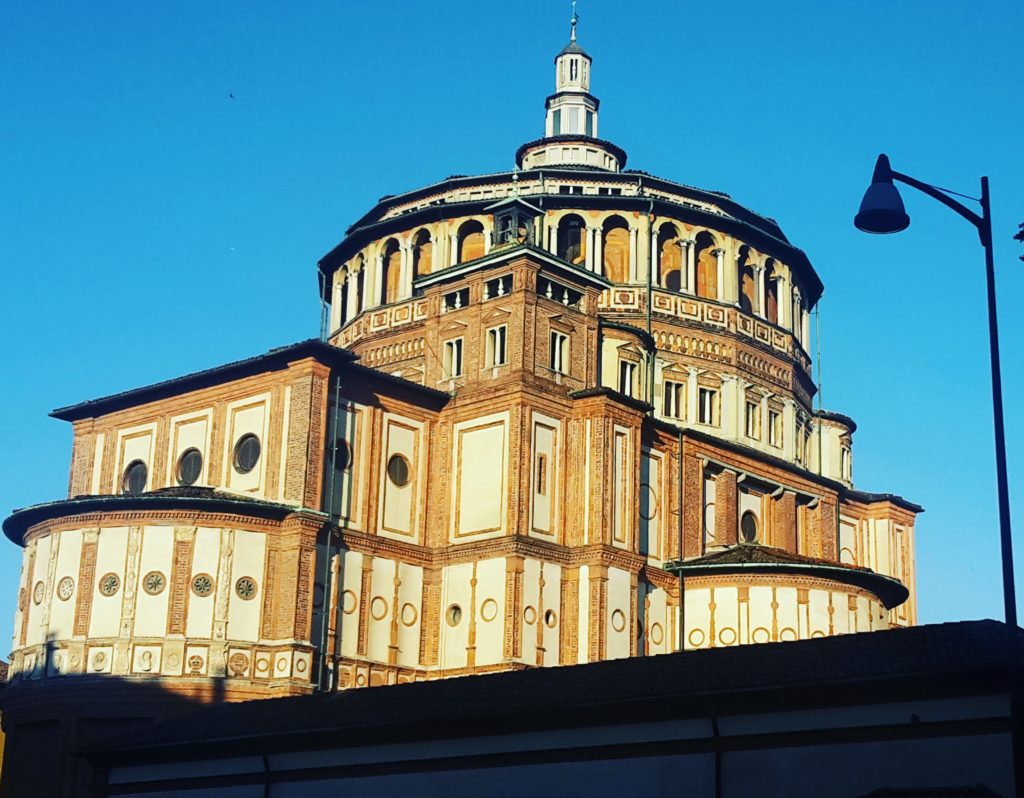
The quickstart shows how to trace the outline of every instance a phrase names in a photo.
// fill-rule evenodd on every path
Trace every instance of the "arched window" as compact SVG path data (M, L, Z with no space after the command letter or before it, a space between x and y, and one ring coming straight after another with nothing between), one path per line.
M355 313L358 314L364 310L365 302L365 275L366 271L364 258L361 255L358 262L358 271L357 269L354 289L356 293L355 302Z
M602 243L603 247L603 273L606 278L615 283L623 283L628 282L630 274L630 234L627 222L619 216L608 218L603 227Z
M348 298L351 288L347 269L343 269L339 273L337 278L339 282L339 290L337 293L337 300L339 304L338 315L339 323L339 327L343 326L347 323Z
M558 226L556 253L559 258L574 264L584 264L586 259L586 242L584 221L579 215L571 214L562 218Z
M697 296L705 298L718 299L718 258L715 253L717 243L712 235L706 231L700 231L695 238L697 290Z
M401 253L398 242L394 239L390 239L385 244L382 254L382 264L383 272L381 282L381 295L380 300L381 304L390 304L398 300L401 283Z
M433 246L429 232L422 228L415 236L413 240L413 276L414 278L430 274L432 268Z
M458 232L458 262L463 263L483 257L485 253L484 229L481 222L474 220L468 220L461 225Z
M757 305L755 276L748 246L741 247L737 266L738 270L739 298L741 310L748 314L752 314Z
M773 259L768 259L765 269L765 317L770 323L778 324L778 276Z
M658 232L658 257L660 281L660 285L670 291L680 291L683 283L682 278L682 255L678 231L674 224L668 223L662 225Z

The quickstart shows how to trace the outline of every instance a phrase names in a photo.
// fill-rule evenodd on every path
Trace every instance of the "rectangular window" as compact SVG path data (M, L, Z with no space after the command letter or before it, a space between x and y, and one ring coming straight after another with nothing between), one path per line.
M698 419L700 423L709 425L716 426L718 422L718 391L714 389L702 387L698 389Z
M578 71L578 59L574 58L570 60L570 80L573 81L577 79Z
M663 412L666 417L685 420L686 416L686 384L672 381L665 381L663 395Z
M547 458L545 454L539 454L537 458L536 489L537 494L542 495L547 495L547 473L546 462Z
M444 370L446 379L457 377L462 375L463 361L463 338L452 339L444 343Z
M628 396L634 396L635 389L634 386L636 374L636 364L626 361L620 361L619 378L619 392Z
M745 418L745 431L748 438L759 440L761 436L761 412L760 403L747 401L746 405Z
M487 339L486 366L498 366L506 363L506 355L507 325L502 325L487 330Z
M554 110L552 116L552 135L556 136L561 134L561 110Z
M581 111L577 108L568 108L567 110L566 128L566 132L570 134L578 134L580 131L580 120L579 115Z
M841 474L843 479L847 480L851 480L851 453L850 449L843 447L841 450Z
M586 111L586 123L585 134L589 137L593 137L593 130L594 114L590 111Z
M568 373L568 349L569 341L568 336L560 332L552 331L550 335L550 368L554 371L561 373Z
M782 433L782 416L778 411L769 409L768 418L769 445L776 447L781 447L783 438Z

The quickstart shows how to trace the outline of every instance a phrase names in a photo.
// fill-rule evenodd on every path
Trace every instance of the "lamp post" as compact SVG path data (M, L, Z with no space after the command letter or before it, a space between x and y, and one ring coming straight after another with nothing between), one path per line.
M909 226L910 220L894 181L905 183L943 203L975 226L985 252L990 358L1002 566L1004 609L1007 632L1007 649L1010 703L1011 738L1016 794L1024 794L1024 751L1020 726L1021 710L1016 683L1017 621L1004 425L998 333L991 216L988 177L981 177L980 216L953 198L949 192L893 170L886 155L882 153L877 159L871 184L866 191L859 210L854 219L855 226L864 232L884 234L902 231Z

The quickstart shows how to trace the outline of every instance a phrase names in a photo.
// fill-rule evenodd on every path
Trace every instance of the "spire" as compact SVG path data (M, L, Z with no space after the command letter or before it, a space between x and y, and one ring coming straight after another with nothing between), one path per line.
M570 42L573 43L576 41L576 29L579 17L576 10L577 0L572 0L572 6L571 29Z

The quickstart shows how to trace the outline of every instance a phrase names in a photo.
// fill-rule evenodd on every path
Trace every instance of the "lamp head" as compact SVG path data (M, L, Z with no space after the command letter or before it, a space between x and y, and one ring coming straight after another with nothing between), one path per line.
M870 233L883 234L899 232L907 228L911 222L905 210L901 197L893 182L891 167L887 155L881 154L877 160L871 184L865 193L859 211L855 217L854 224L859 230Z

